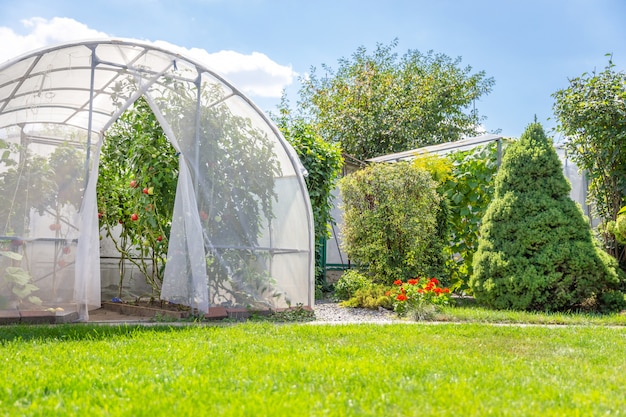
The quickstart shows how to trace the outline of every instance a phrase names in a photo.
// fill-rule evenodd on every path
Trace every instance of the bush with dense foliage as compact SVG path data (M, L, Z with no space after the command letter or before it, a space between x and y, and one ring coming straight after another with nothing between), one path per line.
M570 186L563 174L560 160L540 124L534 122L526 130L520 140L510 145L503 159L501 167L496 177L494 198L487 210L481 228L478 249L474 258L474 273L469 282L477 300L493 308L553 311L560 311L588 307L603 309L608 301L617 309L625 302L622 294L613 292L619 282L613 260L594 244L590 228L579 206L569 198Z
M469 279L473 271L473 259L478 246L481 221L494 194L494 181L498 166L498 153L496 144L493 143L470 150L452 153L446 156L452 161L452 176L443 185L444 193L447 198L449 209L448 219L450 234L450 240L448 249L452 256L448 269L450 276L450 285L456 290L467 290Z
M614 235L617 242L621 244L626 244L626 206L623 206L617 214L616 221L608 221L607 226L608 231Z
M343 273L334 286L334 297L340 300L347 300L354 296L358 290L368 287L372 285L370 278L354 269L349 269Z
M444 267L441 253L434 254L433 247L442 246L441 237L437 232L437 218L439 211L441 198L436 190L437 185L428 171L417 169L413 165L401 162L392 164L374 164L342 178L339 184L344 206L343 248L352 261L368 273L373 282L389 285L398 279L402 280L419 275L440 276Z
M440 277L446 284L457 290L468 290L468 282L473 269L473 257L478 244L480 222L493 195L494 178L498 168L498 155L496 143L492 143L469 150L456 152L443 156L428 154L417 155L413 162L414 166L428 170L438 185L437 191L443 197L438 222L438 230L446 244L442 247L432 247L434 251L439 252L446 262L446 273Z
M389 310L393 310L393 303L391 298L389 295L389 287L382 284L371 284L370 282L369 286L357 290L353 296L346 300L339 303L339 306L353 308L365 308L374 310L378 310L380 308L384 308Z

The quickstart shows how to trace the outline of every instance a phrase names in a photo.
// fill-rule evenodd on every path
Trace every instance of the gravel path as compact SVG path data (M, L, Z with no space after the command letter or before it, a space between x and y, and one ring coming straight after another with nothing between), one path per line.
M390 323L398 320L393 312L383 309L375 310L360 308L353 308L341 307L336 303L323 300L318 300L315 305L314 309L316 318L316 322L335 323Z

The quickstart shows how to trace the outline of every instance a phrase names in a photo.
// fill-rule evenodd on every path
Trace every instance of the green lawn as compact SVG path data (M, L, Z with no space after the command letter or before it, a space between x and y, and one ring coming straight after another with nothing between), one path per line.
M620 313L605 314L585 313L580 312L570 313L554 312L550 313L542 312L532 312L505 310L494 310L474 305L472 306L451 306L443 308L441 313L435 318L439 321L491 323L546 324L575 325L626 326L626 314Z
M248 323L229 326L137 327L114 327L86 325L0 327L0 414L10 416L32 415L189 416L363 416L565 416L626 415L626 327L590 326L505 326L482 324L451 324L331 325Z

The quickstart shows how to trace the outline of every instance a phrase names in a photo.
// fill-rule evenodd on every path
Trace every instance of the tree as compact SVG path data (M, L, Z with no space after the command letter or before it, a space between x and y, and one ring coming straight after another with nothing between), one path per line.
M427 145L457 140L464 135L474 135L482 118L473 106L477 99L491 91L494 81L482 72L472 74L469 66L461 67L461 58L452 59L443 54L437 54L432 51L424 54L416 50L409 50L400 59L393 49L398 45L396 39L389 45L378 44L372 55L363 47L358 48L351 59L340 58L338 71L333 71L328 65L321 65L326 74L320 77L315 68L311 69L310 75L302 80L299 103L304 114L312 120L324 140L341 143L344 152L360 159L364 159Z
M567 137L566 147L571 158L589 177L589 199L593 204L594 214L606 223L617 220L617 215L625 201L626 189L626 73L616 71L613 63L610 59L608 64L602 73L584 74L569 81L569 87L553 94L555 101L553 108L558 121L557 129ZM607 252L622 262L626 261L626 252L623 245L617 244L615 236L602 227L603 238Z
M621 293L613 291L619 283L614 260L594 244L590 228L579 206L569 198L570 186L563 174L559 158L540 124L532 123L526 130L520 139L509 146L496 176L494 197L487 210L481 227L478 248L474 258L474 273L469 282L477 300L493 308L550 311L561 311L591 306L601 309L612 303L620 307L624 305L624 297Z
M341 150L338 144L332 144L323 140L314 130L312 126L300 117L293 117L286 98L283 97L279 109L280 115L274 117L282 134L294 148L300 160L308 173L305 179L311 203L315 226L316 274L316 284L326 286L323 272L325 267L322 263L323 242L330 237L329 225L331 221L332 197L331 193L339 176L343 162Z
M356 264L367 271L374 282L391 285L395 280L404 280L421 275L430 276L439 276L443 271L443 262L440 250L438 254L432 248L441 246L443 237L438 234L437 223L441 197L436 191L437 185L428 171L417 168L405 162L390 164L372 164L343 178L339 182L345 210L343 232L345 251Z

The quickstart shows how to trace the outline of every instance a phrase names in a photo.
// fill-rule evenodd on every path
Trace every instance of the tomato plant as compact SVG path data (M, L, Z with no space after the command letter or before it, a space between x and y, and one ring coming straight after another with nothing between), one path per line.
M101 153L99 179L97 190L100 225L104 232L113 242L120 255L120 278L119 285L120 297L125 272L124 265L127 260L137 266L155 292L159 290L162 282L167 252L167 238L169 234L178 174L178 160L176 152L169 142L146 101L142 97L135 102L134 107L123 114L117 122L107 132ZM112 231L116 227L121 227L119 237Z

